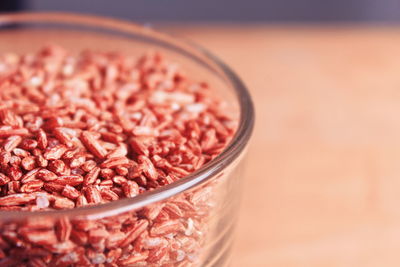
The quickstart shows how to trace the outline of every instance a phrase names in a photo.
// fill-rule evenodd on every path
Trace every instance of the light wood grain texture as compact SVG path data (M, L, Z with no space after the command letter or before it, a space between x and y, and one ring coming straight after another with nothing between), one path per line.
M172 31L196 42L214 52L236 70L248 86L254 98L257 112L257 123L249 155L243 203L234 252L233 267L282 266L336 266L400 266L400 34L399 29L350 27L336 28L304 28L248 26L244 27L192 27L173 29Z

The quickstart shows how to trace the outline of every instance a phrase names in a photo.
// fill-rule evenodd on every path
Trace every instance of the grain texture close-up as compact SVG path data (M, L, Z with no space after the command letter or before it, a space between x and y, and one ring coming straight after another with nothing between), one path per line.
M400 3L389 0L376 2L357 0L322 1L312 0L186 1L182 0L90 1L13 0L0 2L0 267L348 267L396 267L400 265L398 254L400 244L398 146L400 108L397 99L400 82L398 76L399 16Z

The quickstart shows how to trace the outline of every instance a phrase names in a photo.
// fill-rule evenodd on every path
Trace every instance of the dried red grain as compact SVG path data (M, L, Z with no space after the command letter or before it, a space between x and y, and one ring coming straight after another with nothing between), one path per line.
M91 152L97 157L102 159L103 158L107 155L107 151L106 150L94 137L91 133L87 132L82 132L81 136L81 140L82 142L90 152Z
M38 53L20 56L15 54L0 57L0 65L8 70L0 75L0 209L31 211L61 209L69 209L134 197L142 193L174 182L200 168L219 154L234 135L235 125L206 84L194 82L175 65L168 62L159 54L143 56L138 60L115 53L84 52L78 56L73 56L59 47L47 47ZM193 266L207 232L204 227L206 218L211 212L211 191L205 187L189 192L181 197L147 206L134 211L94 220L83 218L72 221L68 218L41 218L41 222L33 220L23 225L0 222L0 266Z

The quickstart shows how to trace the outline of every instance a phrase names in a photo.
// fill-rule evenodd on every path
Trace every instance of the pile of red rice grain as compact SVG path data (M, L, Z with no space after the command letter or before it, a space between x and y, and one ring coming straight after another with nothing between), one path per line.
M168 61L159 54L154 53L137 58L113 52L105 53L86 51L74 57L58 46L49 46L34 54L17 55L12 53L1 55L0 61L0 210L23 210L32 211L73 208L104 203L124 198L131 198L146 191L164 186L190 174L217 156L232 138L236 128L236 122L224 109L224 103L218 99L205 82L198 82L185 75L178 65ZM205 188L172 200L102 220L75 220L68 218L50 220L0 223L0 266L194 266L205 229L202 223L206 205L197 205L196 201L205 201Z

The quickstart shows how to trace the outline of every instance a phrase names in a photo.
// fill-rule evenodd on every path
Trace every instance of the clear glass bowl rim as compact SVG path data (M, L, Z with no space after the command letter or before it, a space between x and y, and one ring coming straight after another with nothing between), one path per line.
M92 206L88 206L66 210L39 211L35 212L27 211L0 211L0 220L4 218L21 220L27 218L47 216L56 217L69 217L84 216L89 219L93 219L116 215L125 212L140 208L145 206L168 198L197 186L217 175L242 155L250 139L254 126L255 115L252 99L246 87L239 77L223 62L211 53L195 44L189 42L128 21L84 14L49 12L32 13L31 12L0 14L0 32L4 26L23 24L37 24L44 25L49 24L91 27L95 29L117 31L125 34L140 35L159 41L161 45L167 45L190 55L205 64L229 82L235 93L239 106L240 116L237 131L231 142L219 156L195 172L175 182L157 189L140 194L132 198L127 198L103 204Z

